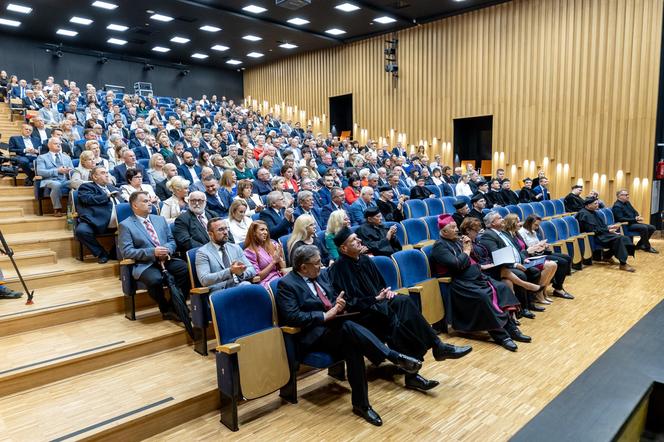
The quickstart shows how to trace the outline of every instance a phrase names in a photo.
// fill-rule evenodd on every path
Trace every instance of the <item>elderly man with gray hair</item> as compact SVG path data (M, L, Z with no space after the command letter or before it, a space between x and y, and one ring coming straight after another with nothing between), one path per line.
M216 213L208 209L206 204L207 200L205 192L198 191L194 191L189 194L188 204L189 209L181 213L175 220L173 234L178 250L184 253L196 247L200 247L209 242L207 230L207 224L209 220L216 217Z
M297 207L294 212L295 219L302 215L308 215L312 216L315 220L317 224L318 230L325 230L326 226L322 223L320 215L320 211L314 208L314 195L312 191L306 190L301 190L297 195Z
M266 223L271 237L276 240L280 237L290 233L295 220L293 208L285 208L285 198L282 192L278 191L272 191L267 196L267 208L260 212L259 219Z

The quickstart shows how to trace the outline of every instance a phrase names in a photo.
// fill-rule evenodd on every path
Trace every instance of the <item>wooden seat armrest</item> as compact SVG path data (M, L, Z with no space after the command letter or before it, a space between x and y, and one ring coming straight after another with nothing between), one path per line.
M291 335L299 333L302 330L298 327L284 326L280 326L281 330L285 333Z
M568 240L562 240L549 244L552 246L557 246L562 247L566 241L567 243L568 241Z
M413 248L418 249L420 249L426 246L431 245L435 243L435 240L425 240L413 245Z
M438 280L439 283L450 283L452 282L452 278L450 277L439 277Z
M135 264L135 261L132 259L124 259L120 261L120 265L131 265Z
M239 352L241 348L241 345L237 343L230 343L228 344L220 345L216 347L217 352L219 352L231 355Z
M195 287L197 288L193 288L190 290L190 294L195 295L201 295L210 293L210 291L209 287Z
M581 236L595 236L595 232L583 232L585 233L581 233Z
M411 286L413 287L409 287L408 290L409 292L420 293L424 290L423 286Z
M555 214L554 216L542 217L542 220L545 221L549 221L555 217Z

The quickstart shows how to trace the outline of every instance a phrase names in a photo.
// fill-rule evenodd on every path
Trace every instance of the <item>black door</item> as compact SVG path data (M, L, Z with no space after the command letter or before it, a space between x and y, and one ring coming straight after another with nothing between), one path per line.
M352 107L352 94L347 94L329 98L330 114L330 132L332 132L334 136L338 136L345 131L352 131L353 122ZM356 137L356 133L352 135Z
M475 160L475 169L477 170L481 164L481 160L492 160L492 132L493 116L483 116L481 117L463 118L454 120L454 158L460 161Z

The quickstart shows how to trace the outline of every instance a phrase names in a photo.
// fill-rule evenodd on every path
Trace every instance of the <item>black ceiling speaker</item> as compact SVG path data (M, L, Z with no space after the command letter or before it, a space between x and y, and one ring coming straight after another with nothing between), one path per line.
M290 10L296 10L311 4L311 0L276 0L276 5Z

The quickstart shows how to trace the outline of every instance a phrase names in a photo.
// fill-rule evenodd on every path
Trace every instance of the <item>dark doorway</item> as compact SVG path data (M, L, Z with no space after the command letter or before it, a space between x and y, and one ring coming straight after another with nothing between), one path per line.
M483 116L468 118L454 119L454 153L455 163L460 162L471 160L475 161L475 169L479 169L481 165L481 160L491 160L492 156L492 134L493 116ZM486 171L482 170L482 173L491 173L491 170Z
M334 136L341 136L342 132L351 132L353 124L352 105L352 94L347 94L329 98L330 114L330 130ZM351 134L355 137L356 137L356 134Z

